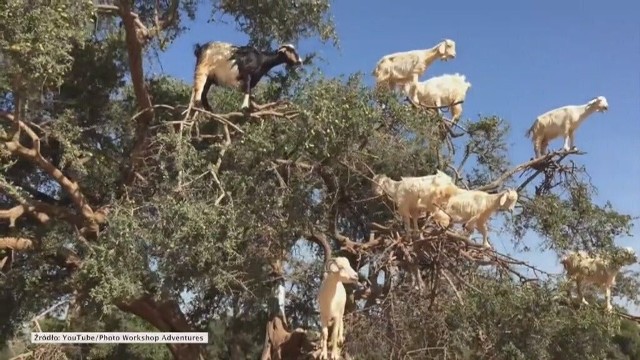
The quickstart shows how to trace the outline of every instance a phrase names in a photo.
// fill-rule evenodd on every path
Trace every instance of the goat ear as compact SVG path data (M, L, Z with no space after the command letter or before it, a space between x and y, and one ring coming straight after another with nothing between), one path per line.
M500 206L504 206L506 203L508 195L508 193L504 192L500 197L499 202Z
M442 41L438 47L438 52L439 54L444 55L446 50L446 42L444 41Z
M336 261L333 259L331 259L327 264L325 270L330 273L334 273L339 271L339 268Z
M340 270L340 269L336 261L331 261L329 265L329 268L330 272L335 273L339 272Z

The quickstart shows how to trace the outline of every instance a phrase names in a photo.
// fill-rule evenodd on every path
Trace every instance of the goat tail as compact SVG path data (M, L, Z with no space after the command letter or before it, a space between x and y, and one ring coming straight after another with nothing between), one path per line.
M195 57L199 59L202 53L204 46L198 43L195 43L194 46L194 53Z
M379 71L377 66L371 73L372 76L376 78L378 77Z
M528 138L532 138L534 130L536 126L537 122L533 122L535 123L525 132L525 137Z
M376 65L371 74L373 76L377 79L381 77L381 76L384 71L383 67L384 67L385 60L380 60Z

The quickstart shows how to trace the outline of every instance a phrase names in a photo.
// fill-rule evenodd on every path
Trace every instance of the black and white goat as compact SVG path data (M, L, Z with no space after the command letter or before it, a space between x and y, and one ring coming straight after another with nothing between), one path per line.
M210 42L202 45L195 44L194 53L197 59L195 70L192 100L194 105L202 105L205 110L212 111L207 99L207 93L212 85L223 86L239 90L244 93L244 99L242 105L242 110L249 109L250 103L251 91L265 74L274 67L284 63L288 66L302 65L302 60L296 51L293 45L287 44L280 46L275 52L264 52L250 46L238 46L222 42Z

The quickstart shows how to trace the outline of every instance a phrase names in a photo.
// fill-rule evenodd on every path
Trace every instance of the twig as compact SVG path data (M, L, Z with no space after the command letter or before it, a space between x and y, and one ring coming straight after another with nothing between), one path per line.
M33 244L32 240L24 238L10 237L0 237L0 249L7 249L20 251L25 250L32 248Z
M240 133L244 133L244 131L236 125L231 122L231 121L227 119L240 113L234 112L226 114L219 114L213 113L201 108L192 107L191 110L202 113L209 116L215 120L223 124L231 127Z
M454 284L450 277L447 275L447 271L443 269L442 273L443 275L450 285L455 294L459 301L461 305L464 305L464 302L462 297L457 289Z
M55 304L50 307L33 318L32 321L36 321L42 318L46 315L54 310L60 306L69 302L72 299L65 299Z
M519 192L523 189L534 179L542 172L544 171L544 168L539 168L530 176L517 188L517 192ZM556 161L556 163L558 163L568 156L571 152L565 152L560 155ZM584 153L579 153L582 154L586 154Z
M163 104L157 104L150 107L148 107L138 112L131 117L131 120L135 120L142 115L149 111L153 110L157 108L161 108L170 110L174 111L177 109L174 107L169 105Z

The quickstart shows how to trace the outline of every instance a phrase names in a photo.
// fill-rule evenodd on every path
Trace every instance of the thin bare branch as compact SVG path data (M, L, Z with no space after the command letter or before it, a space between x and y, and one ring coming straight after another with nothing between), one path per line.
M490 191L495 190L511 177L518 172L531 168L537 167L551 162L553 158L558 157L558 161L571 154L583 155L587 153L582 152L575 150L565 151L563 150L555 152L552 152L548 154L521 164L508 171L501 176L497 179L488 184L479 187L474 190Z

